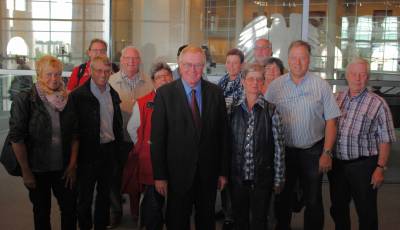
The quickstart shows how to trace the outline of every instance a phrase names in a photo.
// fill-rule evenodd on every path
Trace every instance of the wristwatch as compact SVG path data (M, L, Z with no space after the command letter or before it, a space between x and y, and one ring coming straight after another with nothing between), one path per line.
M332 158L333 158L332 151L329 149L324 149L323 152L323 154L325 154Z
M386 171L387 170L387 166L382 165L381 166L378 162L376 166L378 166L376 167L383 169L381 170Z

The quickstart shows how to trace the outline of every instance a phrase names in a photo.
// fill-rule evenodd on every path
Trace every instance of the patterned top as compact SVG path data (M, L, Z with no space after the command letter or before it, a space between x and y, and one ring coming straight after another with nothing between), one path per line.
M241 84L241 74L238 75L235 80L231 81L229 78L229 74L227 74L218 82L218 86L222 88L225 99L227 111L228 115L229 113L230 115L232 106L238 104L241 100L243 96L243 87Z
M286 146L305 149L310 147L325 137L325 129L326 121L340 116L340 111L336 102L331 88L327 82L321 78L307 72L303 80L297 86L293 81L289 73L282 76L275 80L271 83L267 92L266 99L276 105L278 110L282 116L284 126Z
M272 126L272 135L273 133L275 151L274 156L274 186L282 186L285 181L285 145L284 132L282 120L280 115L277 109L275 109L271 112ZM254 111L248 111L246 100L242 100L240 104L245 111L249 113L248 127L246 131L245 154L245 175L250 175L251 178L254 178L254 169L255 163L253 159L253 152L252 147L246 148L247 146L248 136L251 135L251 142L253 141L254 125ZM261 94L256 103L263 108L268 105L266 101ZM248 165L249 174L247 174L246 165ZM247 150L251 150L252 152L248 154ZM247 162L248 158L250 160ZM250 145L253 146L253 144Z
M244 163L243 168L244 176L243 180L253 180L254 178L254 171L255 167L254 156L254 151L253 147L254 143L254 119L255 121L254 112L254 107L253 110L249 111L247 107L246 102L245 102L241 104L242 108L248 113L248 119L247 124L246 135L244 145Z
M348 90L338 93L337 98L337 102L343 115L338 120L338 129L336 145L336 150L333 157L343 160L351 160L365 156L365 157L377 155L379 154L379 144L393 142L396 140L391 112L385 100L376 94L365 89L365 90L355 97L351 97Z

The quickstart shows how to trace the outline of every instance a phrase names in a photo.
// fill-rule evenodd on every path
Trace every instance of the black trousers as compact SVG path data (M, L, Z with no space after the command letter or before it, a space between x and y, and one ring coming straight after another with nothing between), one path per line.
M177 191L169 185L168 188L167 209L166 214L166 225L168 230L190 230L190 219L193 206L195 210L195 230L215 230L215 204L217 185L217 176L214 181L202 181L198 175L196 175L193 184L189 190L185 192Z
M29 196L30 200L33 205L34 220L35 230L50 230L51 228L50 220L51 206L51 193L52 191L57 200L61 214L61 230L74 230L77 228L76 223L76 194L75 189L70 189L65 187L65 180L62 179L64 171L58 171L54 172L34 173L36 184L36 189L29 189Z
M377 203L377 189L373 189L371 182L371 178L373 173L376 168L377 160L377 156L372 157L360 158L359 159L347 161L334 159L332 171L328 173L330 185L331 209L330 208L331 215L335 223L335 230L351 230L350 215L349 205L352 198L353 199L358 216L359 228L361 230L378 230Z
M116 161L112 161L114 162L113 171L113 178L111 186L110 201L110 210L111 218L120 218L122 215L122 198L121 189L122 177L123 169L127 160L128 154L131 149L132 149L133 145L133 143L123 141L125 142L120 143L119 146L119 150L118 157Z
M141 203L141 212L142 222L147 230L163 230L164 220L163 215L164 197L157 192L154 185L145 185L143 195L143 199Z
M322 139L310 148L306 149L291 148L287 147L286 150L286 182L283 191L278 195L275 209L276 213L277 221L276 229L281 230L286 230L290 229L290 225L293 205L292 202L293 193L298 180L300 183L300 188L303 193L305 206L304 219L304 229L311 230L322 230L324 223L324 213L322 199L322 175L319 171L319 159L321 154L322 154L324 141Z
M92 216L92 209L91 211L94 189L96 185L96 195L94 211L94 230L105 230L109 220L110 198L110 193L111 181L113 180L112 176L114 161L116 160L115 156L117 153L116 143L112 142L107 144L102 144L98 153L96 153L96 159L93 159L93 163L83 165L78 163L78 203L77 207L78 213L78 221L80 230L87 230L91 229L93 225Z
M237 184L232 184L232 206L234 221L234 225L236 230L268 230L268 214L270 201L272 190L272 184L266 188L260 188L254 185L250 182L245 182L241 185Z

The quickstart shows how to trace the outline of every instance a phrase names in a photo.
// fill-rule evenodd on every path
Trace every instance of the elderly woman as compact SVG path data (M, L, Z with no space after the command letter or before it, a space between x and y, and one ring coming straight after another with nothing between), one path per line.
M51 192L52 191L58 202L61 213L61 230L68 230L76 229L76 196L74 187L76 175L76 163L78 143L74 137L74 130L75 124L72 112L67 104L68 99L66 89L61 77L63 65L57 58L50 56L45 56L36 61L37 82L29 91L20 93L13 102L11 109L11 115L9 123L9 135L12 146L22 171L23 181L29 192L29 198L33 205L34 220L35 230L50 229Z
M145 226L147 230L163 230L163 219L162 210L164 202L164 194L159 194L156 190L154 184L151 159L150 154L150 142L151 120L153 109L153 102L156 94L155 91L163 85L172 81L173 80L171 68L166 63L158 62L153 65L151 69L150 75L153 82L154 90L148 94L138 99L136 104L134 105L132 114L127 127L128 132L131 137L135 147L133 152L131 152L129 158L138 157L138 181L144 193L143 200L141 204L141 212L142 222ZM124 176L132 174L128 171L132 171L132 167L130 167L128 162L124 172ZM129 178L124 178L124 184L129 180L137 179L134 176Z
M264 75L265 80L263 85L261 87L261 92L264 96L265 95L271 82L280 76L284 74L284 66L281 60L277 58L272 57L268 59L267 59L264 65L265 70Z
M239 230L263 230L268 229L268 223L267 219L271 192L274 190L279 193L284 183L285 162L284 161L284 147L283 128L280 116L274 105L266 101L260 91L260 87L264 81L264 70L263 66L256 64L252 64L244 69L241 82L244 88L244 99L232 107L230 118L232 156L231 167L232 203L235 229Z

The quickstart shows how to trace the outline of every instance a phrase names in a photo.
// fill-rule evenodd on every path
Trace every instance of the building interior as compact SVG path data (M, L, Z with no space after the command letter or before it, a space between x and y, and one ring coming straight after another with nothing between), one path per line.
M347 86L344 75L346 65L355 57L361 57L370 61L371 75L369 83L370 87L384 97L391 109L396 129L397 141L392 147L388 170L385 176L385 184L381 189L378 200L380 229L395 230L400 229L400 199L398 195L400 191L400 78L400 0L199 0L0 0L0 133L1 147L8 130L8 123L13 81L18 76L31 76L34 83L35 79L34 62L47 53L59 58L64 64L63 76L68 79L73 67L87 60L86 52L92 38L103 38L108 44L108 54L114 63L119 63L121 48L132 44L142 52L142 70L147 73L152 63L158 60L164 60L175 69L177 65L176 51L181 45L190 43L200 46L210 53L204 73L212 81L217 81L225 72L225 55L230 48L239 47L245 54L247 62L252 62L252 50L255 40L260 37L265 37L272 42L273 56L281 59L287 69L287 52L290 42L301 39L309 42L312 47L310 71L324 78L331 84L334 93ZM0 166L0 212L3 218L0 222L0 229L24 230L32 228L31 207L20 178L10 177ZM328 183L324 182L325 230L335 229L329 214L329 200ZM135 224L127 217L118 229L136 229ZM293 229L301 229L301 215L294 215L293 220ZM357 217L352 209L352 224L354 230L357 226ZM60 222L58 215L54 215L53 222ZM57 212L54 205L53 213Z

